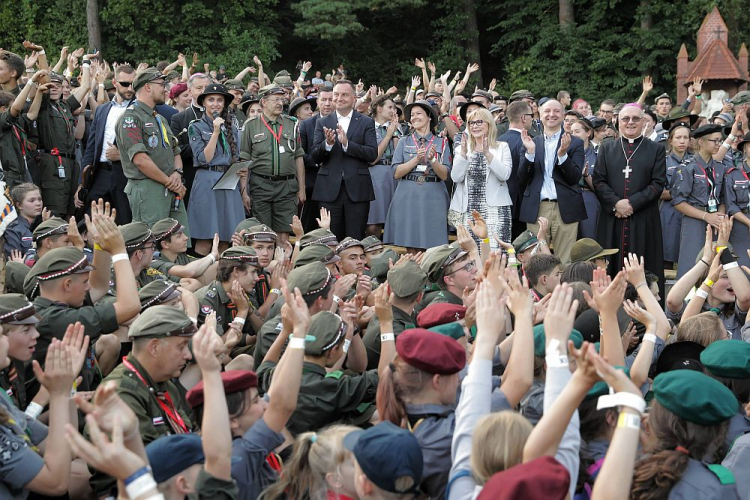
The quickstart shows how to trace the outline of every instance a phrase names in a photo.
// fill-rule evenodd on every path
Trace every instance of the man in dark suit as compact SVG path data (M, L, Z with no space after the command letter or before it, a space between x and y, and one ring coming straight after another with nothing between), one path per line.
M332 113L334 108L333 101L333 92L332 88L328 87L319 92L317 101L318 113L300 123L299 128L301 143L305 154L303 158L305 167L306 200L302 207L301 220L305 234L319 227L315 218L319 217L319 206L318 202L312 199L314 186L316 181L318 168L319 168L312 156L312 152L314 145L315 131L317 123L320 118L326 117Z
M195 175L195 169L193 165L193 158L192 149L189 143L188 131L188 127L191 122L202 118L204 113L204 108L197 105L197 98L203 91L210 82L208 76L202 73L196 73L191 76L187 83L192 99L192 103L187 109L172 116L170 123L171 130L179 142L180 150L184 173L183 179L186 189L186 194L184 199L186 206L189 202L189 197L192 185Z
M521 201L520 220L527 223L527 228L536 235L538 228L538 217L545 217L549 222L549 230L555 254L565 266L569 261L570 251L577 238L578 222L587 218L581 189L579 185L584 165L584 153L582 140L562 131L564 109L561 103L556 100L549 100L539 109L544 130L544 134L533 139L525 129L520 133L526 152L518 171L518 179L526 188Z
M523 130L529 131L532 125L533 115L531 108L528 103L521 99L510 104L506 110L506 116L509 121L509 127L507 132L498 135L498 141L506 142L510 149L512 161L512 171L507 183L512 203L512 237L511 241L516 239L526 228L526 224L519 220L521 196L526 185L521 185L517 175L518 170L525 152L521 136Z
M375 198L369 169L371 164L377 157L377 142L374 121L353 109L356 98L354 85L349 80L339 80L333 89L333 100L337 111L317 121L311 158L320 166L313 192L313 199L320 202L320 206L329 210L331 217L331 231L341 240L348 236L358 239L364 238L369 210L369 202Z
M116 208L116 224L121 225L131 223L132 215L128 199L124 192L127 181L122 169L119 151L115 143L115 124L134 98L134 93L132 84L135 77L135 71L130 65L124 64L117 67L113 81L116 91L115 97L109 102L97 107L90 129L82 162L85 169L84 183L75 197L84 204L88 213L91 201L102 198Z

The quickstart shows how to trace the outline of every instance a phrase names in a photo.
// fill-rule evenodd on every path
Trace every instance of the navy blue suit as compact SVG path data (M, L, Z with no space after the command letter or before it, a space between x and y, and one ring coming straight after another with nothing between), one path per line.
M525 230L525 225L520 223L519 217L522 194L525 186L520 183L517 173L525 152L520 132L516 130L509 130L498 137L498 140L507 143L511 152L512 164L512 168L511 175L507 181L508 188L512 203L512 217L513 221L512 228L512 239L514 239Z
M86 212L90 211L91 201L101 198L111 203L113 207L117 209L116 222L119 226L132 222L132 214L128 200L124 190L127 180L123 172L120 161L108 162L101 162L100 159L103 151L107 146L104 142L104 137L108 114L113 105L111 101L97 107L89 130L87 143L83 157L83 168L90 168L93 178L88 187L88 193L84 201Z
M304 230L306 233L318 228L316 219L319 215L319 206L318 202L312 199L313 191L317 176L318 166L313 159L311 154L314 144L315 129L320 116L318 112L311 117L299 123L299 134L302 147L305 152L303 157L305 169L305 178L306 200L302 208L302 212L300 217Z

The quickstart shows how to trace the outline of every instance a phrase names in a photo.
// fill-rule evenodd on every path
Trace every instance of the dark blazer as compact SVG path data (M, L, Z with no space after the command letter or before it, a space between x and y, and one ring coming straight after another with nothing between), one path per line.
M583 142L575 137L571 137L571 142L568 149L566 161L562 164L558 164L558 157L555 151L555 163L552 173L552 177L555 183L559 208L563 222L568 223L577 222L587 218L582 192L582 188L578 185L582 175L582 170L585 164ZM544 176L546 151L544 145L544 134L533 139L536 146L535 157L533 162L528 161L524 151L517 175L519 182L526 187L522 196L519 220L528 223L536 223L540 204L540 197ZM559 142L555 150L559 148Z
M323 202L334 202L339 194L342 176L349 198L354 202L368 202L375 199L369 168L377 157L377 143L374 120L355 111L353 113L347 134L348 142L347 152L343 151L341 144L336 140L331 151L326 151L324 127L335 130L338 125L336 112L318 120L315 130L312 153L313 160L320 165L313 193L313 200Z
M82 160L82 167L96 164L102 153L104 146L104 136L107 119L110 110L113 105L111 101L97 107L95 113L88 135L87 143Z
M299 123L299 134L302 147L305 152L303 157L305 169L305 179L306 189L310 190L314 188L318 168L316 163L313 159L311 154L314 144L315 129L320 116L317 112L311 117Z
M203 117L203 111L191 105L187 109L172 116L170 123L171 130L179 142L180 150L183 163L188 161L191 167L193 163L192 160L193 156L192 149L189 143L188 130L188 125L193 121Z
M512 209L513 218L518 219L521 201L521 195L525 186L521 185L517 173L525 152L521 138L521 134L515 130L509 130L498 137L498 140L507 143L511 152L512 164L512 168L511 175L507 181L508 190L513 204Z

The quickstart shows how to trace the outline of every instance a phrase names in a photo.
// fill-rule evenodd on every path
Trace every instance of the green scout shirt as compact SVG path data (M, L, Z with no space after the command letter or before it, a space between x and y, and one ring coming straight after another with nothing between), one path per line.
M264 116L252 118L246 122L242 133L240 159L253 161L251 168L252 173L269 176L296 174L296 159L303 156L304 152L300 144L299 134L296 130L294 121L286 115L281 115L275 120L270 120ZM280 142L273 136L280 134ZM273 135L269 129L273 129Z
M462 299L454 294L446 290L442 290L438 289L425 293L424 297L420 303L415 307L414 316L416 317L420 312L433 303L449 303L457 305L463 305Z
M189 500L235 500L239 497L239 487L234 479L229 481L216 478L201 468L197 476L193 493L189 493L186 498Z
M26 145L26 135L21 124L17 118L12 118L10 110L0 113L0 160L5 176L5 181L10 189L21 183L26 182L25 174L26 170L24 158L24 153Z
M361 375L351 376L339 371L329 373L322 367L313 363L304 361L301 383L297 406L287 424L288 430L295 436L303 432L319 430L335 423L361 425L368 421L374 412L378 380L377 370L369 370ZM264 393L268 391L277 363L267 361L262 363L258 371L259 389Z
M74 155L76 148L76 143L74 134L75 122L74 112L82 106L72 94L65 100L52 101L46 94L43 98L36 123L38 132L39 140L38 148L49 150L56 148L63 154Z
M18 409L24 411L28 405L28 401L26 393L25 380L25 370L24 363L15 359L11 359L11 365L0 372L0 388L5 391L7 395Z
M135 155L139 153L146 153L155 164L168 176L172 174L175 168L174 157L180 154L179 143L171 131L168 121L151 108L139 101L135 101L135 103L128 107L117 122L115 128L117 145L121 155L121 162L126 178L135 180L148 178L132 161Z
M173 262L161 253L154 257L151 263L151 267L165 275L170 280L179 283L180 281L180 277L169 274L169 270L176 265L179 266L185 266L198 259L185 253L178 254L176 260Z
M258 370L265 356L273 343L281 332L283 327L280 313L265 321L257 336L256 341L255 350L253 355L254 361L254 370Z
M198 320L199 324L203 324L207 315L214 311L217 313L217 333L222 336L227 331L237 312L236 306L233 303L221 284L218 280L215 280L208 285L196 291L195 295L200 304L200 308ZM250 321L247 318L243 330L244 334L251 335L255 334ZM252 296L248 296L251 310L257 309L257 305Z
M172 279L154 267L148 267L140 272L135 278L138 290L139 290L153 281L162 280L167 280L179 282L179 278L176 280ZM116 297L116 284L114 268L113 266L111 269L111 274L107 296Z
M379 363L381 347L381 342L380 337L381 331L378 317L374 316L369 323L366 331L363 337L363 342L366 348L368 360L368 369L376 370ZM397 307L393 307L393 322L394 334L397 336L405 330L410 329L415 327L416 322L415 318Z

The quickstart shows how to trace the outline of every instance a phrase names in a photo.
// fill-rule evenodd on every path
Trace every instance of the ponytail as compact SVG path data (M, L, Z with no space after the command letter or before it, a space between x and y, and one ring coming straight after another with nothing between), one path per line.
M381 420L390 422L403 428L407 428L407 416L406 407L407 399L413 394L417 394L432 380L432 374L418 369L408 364L397 355L393 361L383 372L379 380L376 399L377 410Z
M288 498L303 498L309 495L309 492L313 490L314 486L314 478L310 468L310 463L309 459L310 449L314 442L316 434L312 432L308 432L299 435L294 446L292 458L283 468L280 479L263 491L258 500L274 500Z
M229 145L231 157L230 160L230 164L235 163L238 156L235 134L234 114L229 112L230 107L228 103L224 108L222 115L222 117L225 121L226 127L227 141Z

